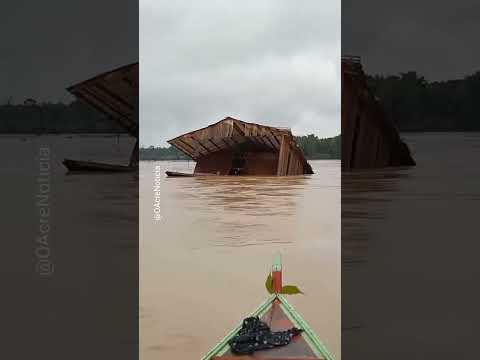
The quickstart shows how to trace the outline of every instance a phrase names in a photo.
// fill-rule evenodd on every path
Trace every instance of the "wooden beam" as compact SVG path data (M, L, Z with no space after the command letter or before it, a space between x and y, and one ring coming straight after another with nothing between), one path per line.
M272 142L268 136L267 136L263 139L266 139L273 149L278 150L278 149Z
M135 129L134 120L130 119L127 115L121 112L114 106L105 101L92 91L86 88L84 88L75 93L76 96L82 98L90 104L92 104L91 100L87 100L88 98L93 99L94 103L97 103L95 107L104 113L113 113L117 115L116 117L112 116L111 117L122 125L133 135Z
M220 139L225 143L228 148L231 148L233 146L227 142L225 138Z
M196 153L200 154L201 155L207 155L205 154L204 154L187 143L183 140L181 139L174 140L174 144L175 143L177 142L183 145L179 148L183 147L184 148L188 148L192 149L190 151L186 151L184 150L188 155L189 153L192 157L196 157L195 154ZM178 147L178 144L177 145Z
M276 149L270 142L268 143L266 142L264 137L263 136L259 136L258 138L257 136L258 141L264 146L268 147L271 150L276 150Z
M287 169L289 157L290 149L290 145L286 135L285 135L283 136L282 137L281 144L279 152L279 155L277 169L277 175L279 176L283 176L287 175Z
M290 164L291 158L291 150L290 152L289 150L288 155L286 163L286 167L285 174L288 175L289 175Z
M212 152L212 151L203 145L199 140L192 136L190 136L188 137L199 144L197 145L200 145L203 149L207 151L207 154L204 155L206 155Z
M129 75L122 77L122 81L124 82L134 89L138 90L138 81L137 83L132 79L131 79L127 76ZM137 77L138 79L138 74Z
M224 149L220 147L211 139L208 139L209 142L216 148L220 151Z
M229 138L235 145L239 145L240 143L236 141L233 137L229 137Z
M254 137L252 136L245 136L245 137L247 141L248 142L250 143L257 148L258 148L259 144L255 141L254 142Z
M244 133L243 128L242 130L234 119L233 124L233 129L238 131L241 134L239 135L245 136L245 131Z
M174 141L177 142L182 143L183 147L190 148L190 149L192 152L196 152L196 149L189 144L185 142L185 141L181 139L178 139Z
M254 143L263 147L267 146L261 139L261 137L257 136L251 136L251 138Z
M93 86L104 92L109 96L125 106L126 107L132 111L134 111L134 106L133 106L124 99L115 93L113 92L104 85L99 83L98 83Z
M190 151L185 149L183 146L176 142L172 142L173 146L177 148L179 150L191 157L194 158L196 157L195 154Z
M280 148L280 144L277 139L275 135L270 131L269 130L265 130L266 135L265 136L274 147L275 149L279 150ZM282 135L282 137L284 136L286 135Z
M280 143L277 138L275 134L274 136L273 134L271 135L274 142L277 147L278 150L280 147Z

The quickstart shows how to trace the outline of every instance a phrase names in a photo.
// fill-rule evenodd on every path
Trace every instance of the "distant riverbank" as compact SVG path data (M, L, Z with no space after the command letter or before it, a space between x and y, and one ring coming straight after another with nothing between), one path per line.
M114 134L127 132L117 122L105 116L84 103L77 100L68 104L60 103L37 103L32 99L28 99L22 104L12 104L8 103L0 106L0 134L51 134L108 133Z
M429 132L436 131L451 132L480 131L480 124L477 120L480 115L480 109L477 105L479 100L480 72L476 72L461 79L441 81L429 81L419 73L413 71L394 75L375 75L367 77L368 86L376 96L380 99L389 119L393 121L401 132Z

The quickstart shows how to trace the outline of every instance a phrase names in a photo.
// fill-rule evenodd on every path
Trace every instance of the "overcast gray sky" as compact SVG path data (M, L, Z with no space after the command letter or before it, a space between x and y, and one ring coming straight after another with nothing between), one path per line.
M342 0L342 52L348 54L360 55L366 71L372 74L398 74L399 72L416 71L430 80L445 80L462 78L480 69L480 48L478 44L478 35L480 31L480 2L476 0L439 1L435 0L406 0L398 1L372 0Z
M39 101L59 101L68 102L74 99L64 88L95 75L138 60L138 3L134 0L89 0L75 1L53 0L44 1L14 0L2 2L0 16L0 104L5 104L11 96L14 103L22 103L27 98L33 98Z
M140 141L143 146L156 145L165 146L167 140L188 131L211 124L227 116L274 126L291 127L294 134L301 135L313 133L320 137L339 135L340 128L340 0L316 1L267 0L181 1L140 0Z

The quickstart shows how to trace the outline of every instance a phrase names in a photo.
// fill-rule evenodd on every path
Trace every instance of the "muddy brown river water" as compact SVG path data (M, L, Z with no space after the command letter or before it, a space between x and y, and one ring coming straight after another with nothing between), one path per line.
M235 177L165 178L164 170L192 171L194 164L190 162L140 162L140 359L198 359L262 302L267 295L264 284L273 257L278 250L283 254L284 282L298 285L306 294L289 298L296 309L306 320L335 357L340 359L340 161L310 161L316 175L293 177ZM154 221L154 183L156 166L160 167L160 208L162 220Z
M9 270L6 283L18 288L18 292L4 295L5 309L22 303L29 328L9 326L13 340L8 344L19 353L24 349L23 336L31 336L38 351L48 347L52 356L82 359L93 356L83 344L96 344L97 357L114 358L120 353L137 354L136 339L137 314L131 311L136 305L137 272L126 266L137 258L136 236L140 230L140 353L142 359L198 359L265 298L264 282L274 253L283 252L284 281L300 286L306 295L289 298L335 357L340 360L340 300L343 304L343 357L409 358L420 349L438 359L456 358L473 350L457 346L458 336L475 344L475 319L471 316L479 301L461 286L478 274L478 251L471 250L478 241L479 177L480 133L404 134L417 162L417 167L352 172L344 175L342 182L342 205L340 199L340 161L311 161L316 175L284 178L267 177L166 179L163 170L193 170L192 162L140 162L140 210L138 206L137 174L67 174L61 163L64 157L121 163L127 160L134 141L126 137L79 135L30 136L0 136L2 188L4 229L9 252L3 264ZM38 151L47 143L51 150L51 214L49 239L55 271L47 283L35 276L33 265L34 241L39 226L35 198L38 188ZM157 164L160 168L160 201L161 221L154 221L154 171ZM340 225L342 223L344 292L340 298ZM19 275L33 287L18 287L19 280L14 275ZM18 313L12 313L6 324L17 324ZM420 339L411 328L430 335ZM397 339L404 339L402 349L395 348ZM53 350L49 345L52 338L58 339ZM399 298L401 306L391 308ZM51 326L51 332L43 332L45 326Z

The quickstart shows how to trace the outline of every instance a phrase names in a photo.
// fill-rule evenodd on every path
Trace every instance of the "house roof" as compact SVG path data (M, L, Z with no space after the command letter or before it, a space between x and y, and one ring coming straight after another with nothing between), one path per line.
M139 72L139 63L136 62L101 74L67 88L67 90L78 98L83 100L93 107L100 111L119 123L123 127L133 136L138 137L138 94Z
M295 141L290 129L273 127L246 122L231 117L227 117L215 123L200 129L186 133L168 141L167 142L192 158L197 159L215 152L234 148L241 144L248 143L266 151L278 152L280 148L281 140L283 136L287 136L291 141Z

